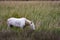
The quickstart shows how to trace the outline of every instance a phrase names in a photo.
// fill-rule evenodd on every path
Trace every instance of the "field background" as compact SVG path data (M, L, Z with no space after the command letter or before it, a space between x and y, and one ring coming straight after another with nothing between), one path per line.
M0 1L0 40L60 40L60 1ZM6 23L8 18L10 18L11 17L15 17L20 18L21 17L25 17L30 20L34 22L36 27L36 30L32 32L29 27L27 27L23 30L19 28L15 28L15 27L10 29L11 31L10 32L7 30L8 26L7 28L7 23Z

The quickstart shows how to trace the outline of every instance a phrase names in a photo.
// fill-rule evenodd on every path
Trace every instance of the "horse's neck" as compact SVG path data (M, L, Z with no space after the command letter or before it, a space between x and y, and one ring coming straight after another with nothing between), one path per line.
M26 26L29 25L31 24L27 21L25 21L25 24Z

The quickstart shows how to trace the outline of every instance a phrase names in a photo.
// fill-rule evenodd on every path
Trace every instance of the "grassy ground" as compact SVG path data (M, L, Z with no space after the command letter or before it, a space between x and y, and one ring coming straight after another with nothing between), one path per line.
M32 2L34 1L30 2L31 1L25 2L27 1L24 2L20 1L22 2L16 1L18 2L14 1L15 2L11 1L10 2L8 1L4 1L6 2L0 1L0 33L1 31L0 36L0 40L60 40L60 2L56 1L58 2L54 1L55 2L49 1L51 2L47 1L45 1L41 2L43 1L37 2L39 1ZM19 17L24 17L28 18L28 19L33 21L35 23L36 29L33 33L30 29L29 31L29 28L26 27L24 30L22 30L19 28L11 28L11 32L7 31L7 26L6 22L8 18L10 18L11 17L16 17L21 18Z

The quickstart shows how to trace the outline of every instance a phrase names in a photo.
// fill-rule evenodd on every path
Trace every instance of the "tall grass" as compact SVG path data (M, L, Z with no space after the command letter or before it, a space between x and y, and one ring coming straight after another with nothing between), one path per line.
M7 31L7 23L6 23L8 18L10 18L10 17L16 17L17 18L25 17L32 21L35 23L35 26L36 26L36 30L32 33L30 30L29 31L27 27L23 30L20 29L20 28L11 28L12 29L12 31L15 31L15 32L13 32L14 33L14 35L16 35L16 36L12 36L13 38L11 38L11 35L13 35L13 34L10 33L11 35L9 35L9 33L6 32L7 34L6 35L9 35L9 36L3 36L1 38L6 37L6 38L3 39L8 39L9 40L9 39L16 40L18 39L18 40L59 40L60 39L60 34L59 34L60 33L60 2L43 2L41 1L41 2L19 2L17 1L17 2L14 1L14 2L11 1L11 2L8 1L8 2L0 2L0 31L5 31L6 30ZM17 34L15 34L16 32ZM3 33L5 35L5 34ZM24 34L24 33L26 33ZM1 36L1 35L0 35ZM17 36L17 37L16 36ZM9 38L8 37L9 37ZM16 37L16 38L15 37ZM1 40L2 40L2 39Z

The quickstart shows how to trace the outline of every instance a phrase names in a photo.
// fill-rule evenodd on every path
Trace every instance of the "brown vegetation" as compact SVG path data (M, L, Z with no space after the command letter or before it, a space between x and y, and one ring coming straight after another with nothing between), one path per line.
M0 40L60 40L60 33L59 35L60 31L59 33L55 33L55 31L50 31L52 32L43 30L39 31L35 31L35 32L24 30L26 31L18 32L20 33L12 31L8 32L9 31L5 32L0 32Z

